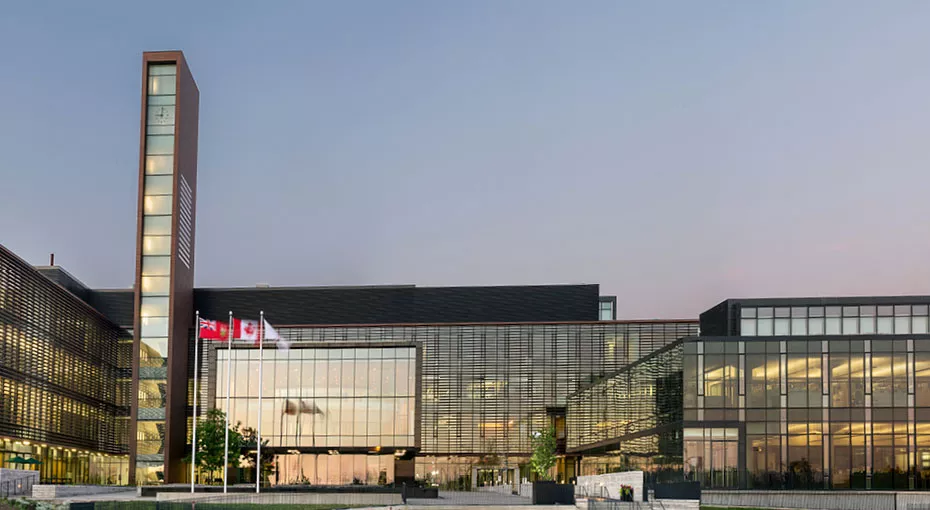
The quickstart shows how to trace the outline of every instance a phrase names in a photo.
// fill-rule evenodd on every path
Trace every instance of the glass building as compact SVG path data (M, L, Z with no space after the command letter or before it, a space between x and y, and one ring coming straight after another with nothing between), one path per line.
M182 52L144 52L142 62L135 272L124 289L89 290L58 266L34 268L0 248L0 460L6 467L13 456L36 458L43 481L157 484L189 481L185 462L193 423L211 407L220 407L245 426L258 426L258 353L252 344L233 342L232 353L205 342L195 374L194 317L257 319L261 312L294 346L287 352L268 347L263 360L262 429L277 463L274 483L393 483L415 479L441 485L512 483L527 476L531 433L554 425L559 451L556 479L634 468L646 470L651 480L686 479L721 489L930 489L930 297L746 299L724 301L693 320L617 321L617 297L601 295L598 285L556 285L429 288L417 286L194 288L199 91ZM228 405L224 381L227 361L235 374ZM193 413L193 380L199 381L199 417Z
M684 354L684 448L686 476L702 481L706 487L837 489L927 489L930 470L930 337L928 333L928 298L922 297L761 300L728 300L701 316L710 331L728 331L729 337L702 337L688 342Z
M930 490L930 335L927 331L929 297L879 297L867 298L728 300L701 315L701 336L688 338L654 355L667 358L654 366L648 357L572 396L568 408L569 451L584 454L580 469L583 474L642 468L653 478L697 480L707 489L803 489ZM675 378L669 371L681 373L681 411L666 412L666 404L678 398L666 384ZM636 398L645 394L656 397L640 403Z
M0 467L20 468L10 461L15 457L41 462L33 467L39 471L41 480L62 483L126 483L128 479L127 433L128 397L120 391L116 381L126 365L119 355L118 339L128 336L127 332L112 323L80 299L46 277L0 245Z

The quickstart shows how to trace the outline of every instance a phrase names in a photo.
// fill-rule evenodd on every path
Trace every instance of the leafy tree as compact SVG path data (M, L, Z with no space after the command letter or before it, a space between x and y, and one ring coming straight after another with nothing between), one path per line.
M221 409L210 409L205 418L197 423L197 452L196 459L198 468L210 474L211 479L217 478L214 475L217 471L222 471L224 462L225 444L225 425L226 415ZM239 454L243 444L243 437L239 430L240 424L236 423L229 428L229 465L236 465L239 459ZM191 463L191 456L189 454L183 461Z
M258 437L257 430L248 426L242 430L243 447L250 452L242 456L246 465L254 469L256 460ZM262 451L261 456L262 470L261 479L263 483L267 481L269 477L275 474L274 455L267 447L270 442L266 439L262 439Z
M557 446L554 427L550 427L540 432L536 432L532 438L533 452L530 461L531 468L536 474L538 480L551 480L549 471L556 463L556 456Z

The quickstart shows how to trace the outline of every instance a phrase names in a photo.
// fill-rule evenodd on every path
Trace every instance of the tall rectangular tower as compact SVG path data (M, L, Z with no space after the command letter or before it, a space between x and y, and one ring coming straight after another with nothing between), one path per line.
M139 180L132 384L132 416L130 422L130 483L180 482L185 478L181 460L185 453L187 423L188 347L193 318L194 243L198 137L199 91L181 51L144 52L140 147Z

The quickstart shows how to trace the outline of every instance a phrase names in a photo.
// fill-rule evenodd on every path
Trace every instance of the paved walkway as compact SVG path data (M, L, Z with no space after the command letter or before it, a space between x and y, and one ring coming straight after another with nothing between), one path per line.
M411 498L406 502L411 506L446 506L450 505L457 506L467 506L473 508L477 506L499 507L506 506L524 506L532 504L531 498L497 493L488 491L447 491L439 490L439 498L433 499L417 499Z

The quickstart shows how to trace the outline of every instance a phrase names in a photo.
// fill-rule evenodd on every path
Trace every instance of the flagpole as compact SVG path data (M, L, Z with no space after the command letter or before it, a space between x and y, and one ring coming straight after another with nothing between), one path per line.
M193 391L193 420L191 464L191 493L195 492L196 461L197 441L197 387L198 371L199 351L200 329L200 318L198 309L195 315L195 351L194 368Z
M263 382L263 348L264 326L264 312L260 310L259 329L259 358L258 381L258 413L257 436L256 479L256 493L260 493L260 483L262 476L261 454L262 438L262 404Z
M223 492L227 494L228 488L229 456L229 436L230 414L230 402L231 370L232 345L234 334L233 328L234 324L232 310L229 313L229 327L227 335L227 341L228 345L227 354L227 368L225 416L226 419L225 424L224 459L224 474L223 479L224 483Z

